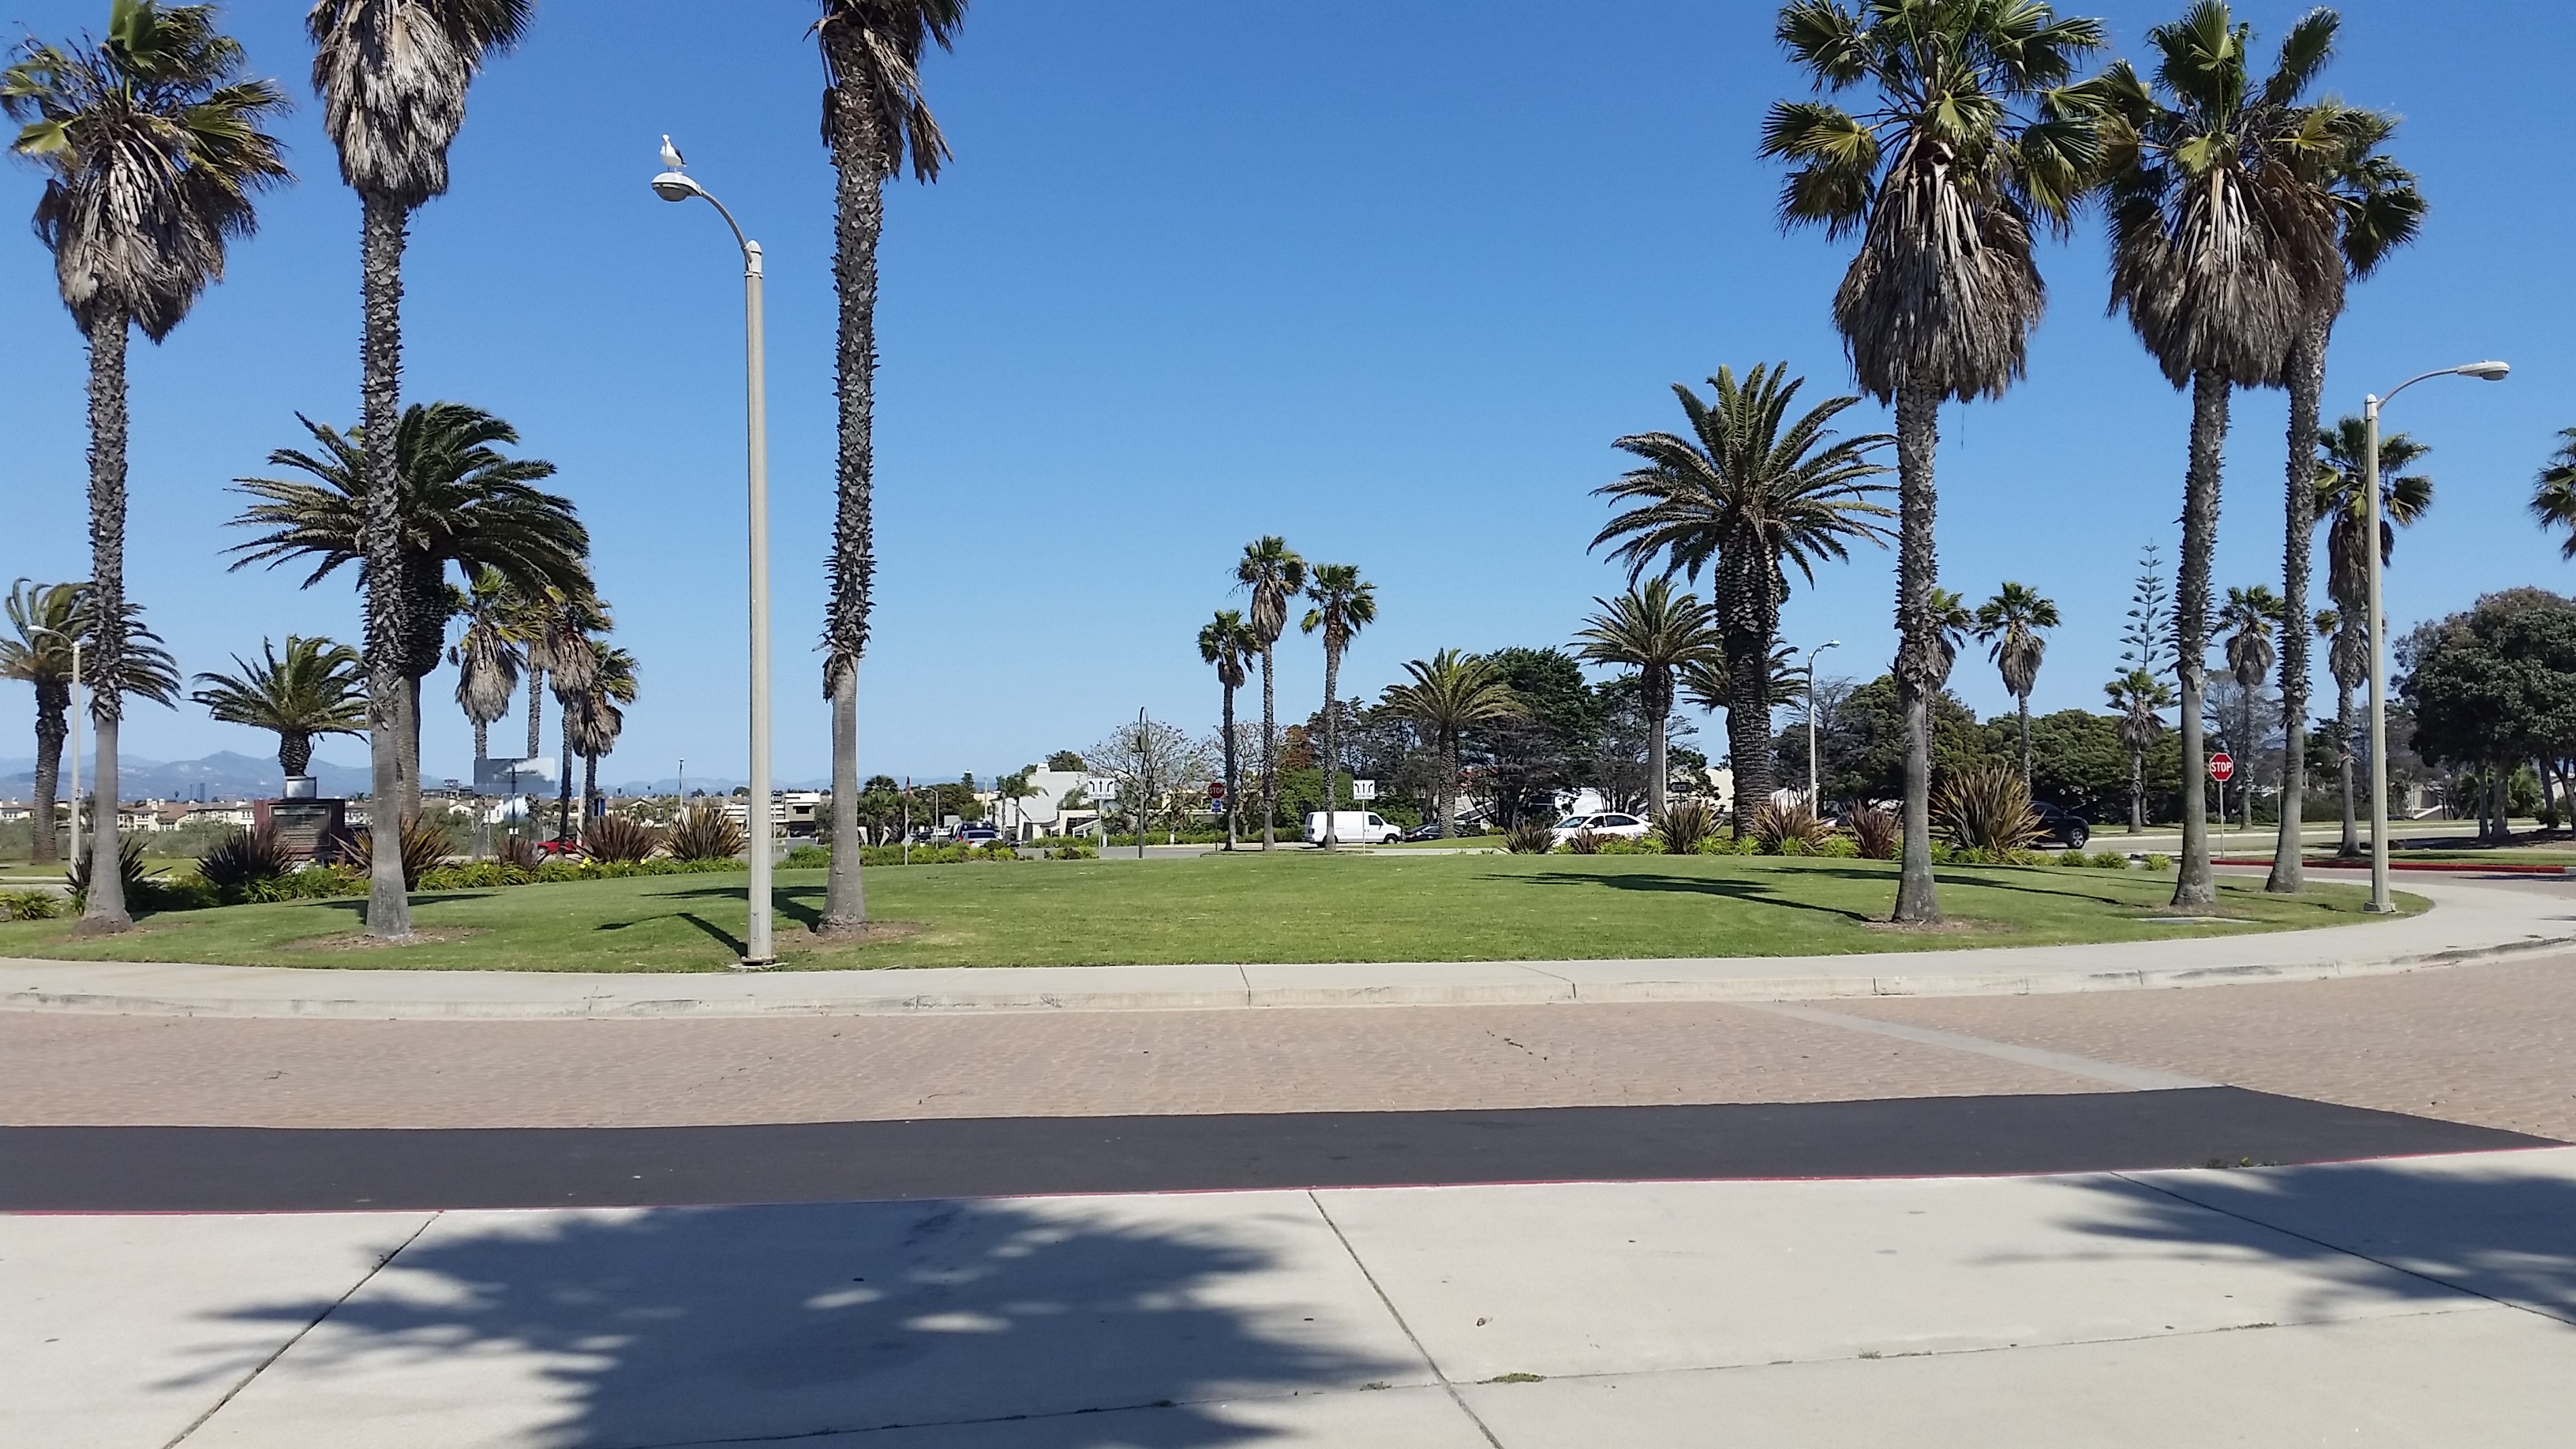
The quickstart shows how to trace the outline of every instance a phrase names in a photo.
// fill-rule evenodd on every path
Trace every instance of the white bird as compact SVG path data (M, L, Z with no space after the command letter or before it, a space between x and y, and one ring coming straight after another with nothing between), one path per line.
M662 137L661 160L666 169L672 171L685 170L686 162L667 133Z

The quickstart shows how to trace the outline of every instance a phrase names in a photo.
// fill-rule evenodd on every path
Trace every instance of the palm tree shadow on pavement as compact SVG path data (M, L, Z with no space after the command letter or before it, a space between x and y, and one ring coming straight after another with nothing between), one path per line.
M992 1443L1053 1449L1181 1449L1249 1443L1273 1435L1215 1400L1278 1398L1428 1380L1382 1318L1358 1319L1366 1289L1320 1305L1250 1279L1293 1264L1281 1226L1330 1234L1310 1213L1191 1223L1095 1203L924 1202L450 1216L436 1223L347 1301L273 1303L228 1316L290 1327L321 1320L266 1376L267 1406L247 1395L227 1410L241 1432L258 1433L270 1410L296 1400L297 1423L329 1421L362 1436L369 1406L466 1415L486 1430L516 1425L510 1441L578 1449L783 1439L902 1426L991 1425Z
M2197 1261L2219 1245L2305 1270L2311 1284L2301 1308L2313 1317L2341 1316L2376 1305L2485 1298L2576 1325L2576 1152L2508 1152L2431 1160L2342 1163L2253 1171L2110 1175L2076 1181L2103 1196L2105 1214L2076 1224L2085 1232L2135 1243L2167 1245Z

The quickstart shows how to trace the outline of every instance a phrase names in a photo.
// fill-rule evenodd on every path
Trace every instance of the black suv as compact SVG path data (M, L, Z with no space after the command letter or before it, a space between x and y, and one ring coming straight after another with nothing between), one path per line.
M2030 807L2041 828L2040 843L2052 844L2071 850L2083 850L2089 842L2090 826L2084 818L2055 805L2034 801Z

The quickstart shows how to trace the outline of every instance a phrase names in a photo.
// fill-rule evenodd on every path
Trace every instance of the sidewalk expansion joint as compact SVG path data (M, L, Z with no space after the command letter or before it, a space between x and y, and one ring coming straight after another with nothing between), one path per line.
M1922 1027L1784 1003L1744 1003L1749 1009L1822 1025L1885 1036L1922 1045L1983 1056L2138 1091L2202 1089L2222 1084L2167 1072Z
M1475 1427L1493 1449L1504 1449L1501 1440L1468 1403L1458 1387L1440 1366L1357 1251L1315 1191L1309 1190L1305 1195L1341 1245L1353 1264L1454 1405Z

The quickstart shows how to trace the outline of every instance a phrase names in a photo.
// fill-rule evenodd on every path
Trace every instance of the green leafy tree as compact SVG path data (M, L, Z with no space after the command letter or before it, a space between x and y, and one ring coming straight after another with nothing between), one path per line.
M1890 471L1870 458L1892 440L1884 434L1837 439L1831 423L1860 399L1835 397L1791 420L1790 409L1805 379L1790 379L1783 364L1751 368L1740 383L1727 367L1711 378L1712 398L1705 403L1684 384L1673 387L1690 427L1688 434L1646 433L1620 438L1614 445L1644 462L1596 491L1623 506L1596 535L1592 547L1615 542L1612 557L1628 566L1632 584L1650 569L1696 581L1704 569L1711 575L1713 612L1727 679L1737 692L1727 711L1730 760L1737 784L1733 829L1740 838L1772 791L1771 669L1790 566L1812 585L1817 562L1846 559L1853 540L1885 541L1885 486L1873 480Z
M416 744L414 698L405 667L418 655L418 610L443 608L444 597L414 598L408 584L400 465L403 267L411 213L449 188L449 150L463 125L469 84L491 56L516 46L532 20L533 0L317 0L307 14L307 30L317 49L311 77L344 179L361 200L362 366L361 431L365 506L361 530L366 630L364 651L370 674L372 799L406 823L417 811L417 765L406 775L407 752ZM413 933L398 851L375 852L365 930L371 938L404 939Z
M288 635L282 658L273 642L263 640L263 661L254 664L234 655L237 674L201 673L195 679L201 687L189 696L219 721L271 731L279 735L278 759L285 778L306 776L317 737L335 734L355 736L366 732L364 666L357 651L326 638Z
M1661 812L1669 794L1668 735L1679 675L1690 666L1724 660L1723 635L1716 622L1716 610L1689 592L1675 593L1669 579L1655 577L1613 599L1594 599L1601 612L1589 618L1577 636L1578 656L1592 663L1629 665L1637 669L1639 702L1646 721L1648 758L1645 797L1649 812Z
M2123 648L2120 661L2124 666L2161 675L2171 664L2173 653L2172 616L2173 594L2164 574L2160 545L2151 541L2142 550L2121 637Z
M1463 736L1468 730L1487 723L1524 716L1528 712L1491 661L1446 648L1427 660L1410 660L1404 666L1408 679L1385 690L1384 705L1416 723L1439 757L1442 766L1436 791L1442 838L1455 836Z
M1904 785L1910 745L1901 690L1891 674L1850 689L1823 724L1819 736L1823 792L1828 799L1898 799ZM1945 689L1933 701L1932 755L1936 777L1945 781L1953 776L2005 763L2006 757L1996 752L1973 712Z
M2100 160L2093 113L2066 90L2083 58L2105 42L2099 21L2063 17L2036 0L1797 0L1782 9L1776 35L1823 93L1863 92L1875 104L1859 115L1823 101L1774 103L1763 126L1762 153L1791 163L1780 206L1785 224L1823 226L1832 238L1858 232L1861 244L1835 298L1835 318L1862 388L1896 408L1900 522L1895 675L1904 694L1908 744L1903 803L1903 847L1895 920L1927 923L1940 918L1930 862L1933 702L1945 673L1930 605L1937 584L1935 455L1941 403L1999 396L2025 369L2028 337L2042 316L2045 293L2032 250L2035 227L2063 230Z
M1307 563L1278 536L1264 535L1246 546L1236 568L1237 585L1250 593L1249 621L1260 650L1263 703L1262 742L1262 848L1266 851L1275 844L1278 803L1277 775L1280 748L1275 701L1275 644L1287 626L1289 602L1306 590Z
M2025 787L2033 785L2030 700L2044 656L2047 632L2062 622L2056 604L2025 585L2007 580L1995 595L1977 609L1975 635L1990 646L1990 658L1996 663L2007 691L2015 698L2019 722L2021 766Z
M2205 763L2204 717L2210 593L2223 455L2233 388L2284 384L2290 354L2311 337L2320 302L2344 274L2334 214L2314 184L2337 144L2299 99L2331 56L2332 12L2315 11L2290 30L2270 78L2256 84L2249 71L2252 27L2236 23L2223 0L2198 0L2180 21L2152 28L2147 41L2158 62L2151 82L2122 61L2090 93L2107 119L2109 198L2113 243L2112 295L2173 387L2190 389L2193 405L2175 627L2184 773L2197 779ZM2215 904L2205 807L2197 790L2183 791L2183 843L2173 903L2187 908Z
M1312 605L1301 621L1301 632L1320 635L1325 654L1324 777L1325 848L1339 845L1335 817L1339 802L1340 753L1338 683L1341 662L1353 637L1377 618L1375 584L1364 581L1354 565L1328 564L1315 566L1306 591Z
M102 680L123 674L129 611L124 567L129 431L127 356L130 329L163 342L224 270L228 243L255 229L254 193L290 177L276 140L260 128L287 105L275 84L246 78L239 42L217 30L212 5L163 6L150 0L112 0L106 40L59 47L30 38L0 79L0 109L23 124L10 149L40 167L47 177L34 214L35 230L54 255L58 293L88 343L90 577L96 632L87 654ZM79 931L97 933L129 929L116 830L95 831ZM97 799L114 807L124 691L110 688L92 694Z
M2576 602L2539 589L2521 588L2483 596L2471 609L2418 627L2400 646L2398 692L2413 715L2411 746L2427 764L2462 764L2503 780L2532 758L2565 758L2576 746ZM2493 842L2509 839L2504 792L2489 790L2481 814L2481 836Z
M868 642L873 594L873 417L878 259L887 184L908 167L919 183L934 182L952 153L927 103L919 67L930 46L950 48L963 21L966 0L823 0L823 15L814 28L827 79L822 101L822 138L835 167L834 281L838 301L836 505L824 645L824 690L832 706L833 792L836 831L857 829L857 669ZM860 854L843 850L832 859L818 931L852 930L867 922Z
M1227 850L1234 850L1239 842L1241 805L1234 695L1247 683L1251 661L1259 656L1262 644L1239 610L1216 610L1210 622L1202 626L1196 638L1201 659L1216 670L1222 693L1222 725L1221 754L1227 795L1226 806ZM1081 768L1079 757L1073 757L1071 766L1059 766L1050 758L1049 769Z

